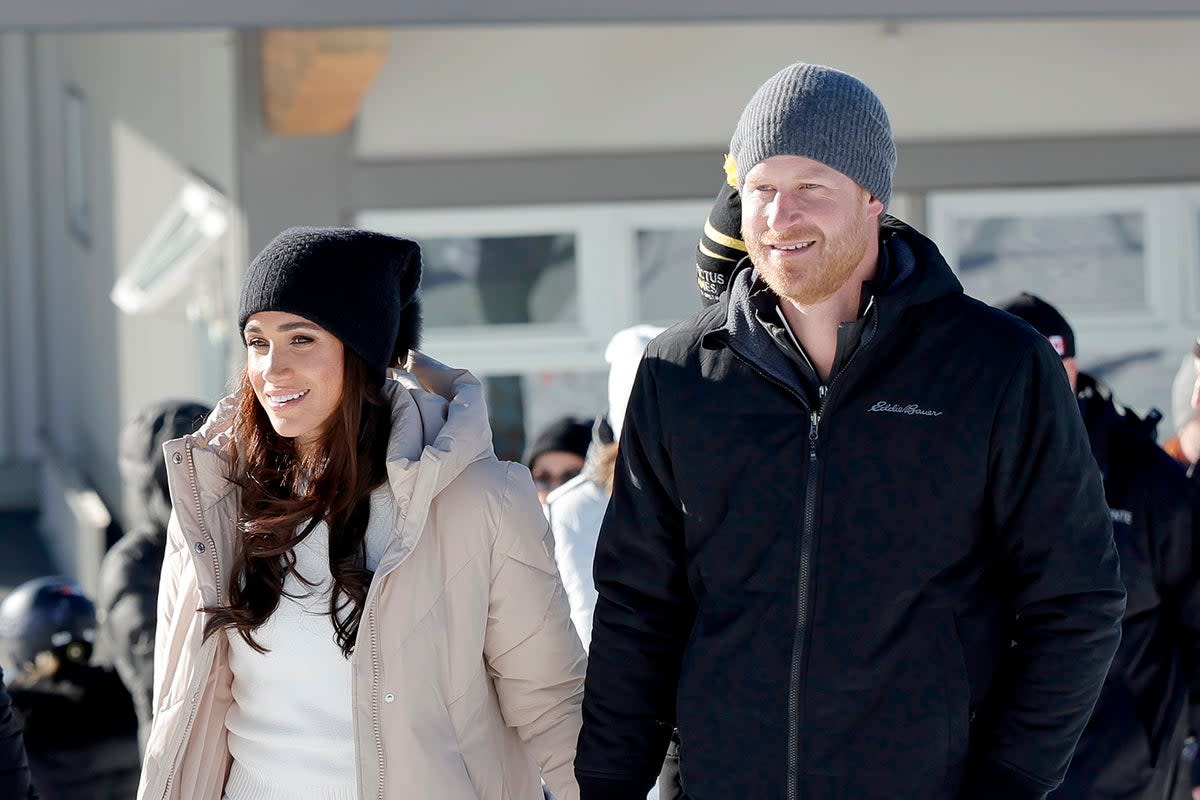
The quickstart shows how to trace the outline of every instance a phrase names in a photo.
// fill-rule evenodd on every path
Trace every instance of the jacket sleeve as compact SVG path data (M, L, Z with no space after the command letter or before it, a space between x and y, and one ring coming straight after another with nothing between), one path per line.
M622 430L611 501L601 528L593 570L598 597L594 618L576 771L583 799L631 800L644 798L659 773L676 718L675 700L684 650L697 610L686 576L682 515L659 420L659 405L652 367L655 358L648 354L639 366Z
M1042 798L1062 781L1074 748L1093 709L1120 638L1125 596L1102 483L1078 408L1057 354L1040 338L1016 371L999 402L990 444L990 510L993 522L999 584L1015 613L1011 645L986 709L981 710L972 744L974 760L961 796L965 799Z
M493 549L489 613L483 649L505 719L524 741L556 800L577 800L579 793L572 771L579 726L586 657L570 617L569 606L553 559L553 540L527 469L520 464L509 464L503 506Z
M31 797L30 776L21 727L13 712L11 699L4 685L2 671L0 671L0 797L18 799Z

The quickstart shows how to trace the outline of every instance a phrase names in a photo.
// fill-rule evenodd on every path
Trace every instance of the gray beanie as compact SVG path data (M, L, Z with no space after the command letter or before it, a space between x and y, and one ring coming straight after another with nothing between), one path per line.
M746 173L759 162L776 155L794 155L807 157L833 168L851 178L887 206L890 200L896 153L886 109L871 89L853 75L825 66L798 62L783 69L760 86L743 110L730 144L730 154L736 166L739 191L744 185Z

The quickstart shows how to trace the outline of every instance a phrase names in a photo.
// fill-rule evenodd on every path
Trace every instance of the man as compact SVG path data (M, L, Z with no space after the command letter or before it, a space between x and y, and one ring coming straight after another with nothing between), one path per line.
M827 800L1022 800L1043 797L1060 782L1119 640L1124 597L1101 480L1057 356L1044 338L1005 314L967 297L933 244L910 227L883 215L890 193L896 155L885 110L859 79L826 67L800 63L787 67L760 87L743 112L731 141L729 170L741 193L743 236L753 268L736 271L728 294L651 342L638 372L623 428L614 491L598 543L594 572L598 592L576 768L583 800L639 798L654 780L674 724L679 729L682 787L692 800L733 798Z
M737 187L726 181L721 185L705 223L696 251L697 284L703 303L707 305L718 302L721 294L729 289L733 274L746 255L746 245L741 239L741 205Z
M1118 797L1133 800L1163 800L1172 797L1188 727L1188 693L1197 684L1193 665L1200 650L1200 553L1197 548L1193 489L1183 469L1158 446L1153 435L1157 414L1144 421L1116 402L1109 389L1077 367L1074 332L1057 308L1026 292L997 306L1025 321L1047 338L1059 355L1078 402L1102 476L1128 599L1121 641L1094 712L1080 740L1063 785L1051 796L1056 800Z

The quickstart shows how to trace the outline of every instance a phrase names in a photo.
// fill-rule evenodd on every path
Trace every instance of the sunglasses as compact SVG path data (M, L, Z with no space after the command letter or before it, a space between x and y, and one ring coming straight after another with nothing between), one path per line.
M533 481L538 490L546 492L550 491L562 485L578 476L581 472L580 468L558 472L552 472L545 470L537 470L532 473Z

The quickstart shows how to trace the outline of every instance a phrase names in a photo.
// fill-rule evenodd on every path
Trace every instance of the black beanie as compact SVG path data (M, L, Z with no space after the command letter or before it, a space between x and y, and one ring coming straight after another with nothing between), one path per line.
M740 196L737 188L724 182L715 199L697 247L696 260L697 283L705 305L716 303L721 293L728 289L736 266L747 252L741 233L741 209Z
M416 295L421 273L420 247L414 242L385 234L347 228L294 227L283 231L254 258L245 275L238 316L239 331L243 331L250 316L261 311L280 311L299 315L325 328L367 363L373 377L382 382L389 367L406 358L408 351L418 345L420 317Z
M1022 293L1017 296L997 305L997 307L1025 321L1048 339L1061 358L1075 357L1075 340L1073 330L1058 310L1038 297L1029 293Z
M537 457L543 453L553 451L564 451L576 454L585 459L592 436L592 422L578 420L571 417L563 417L546 426L527 449L522 463L531 468Z

